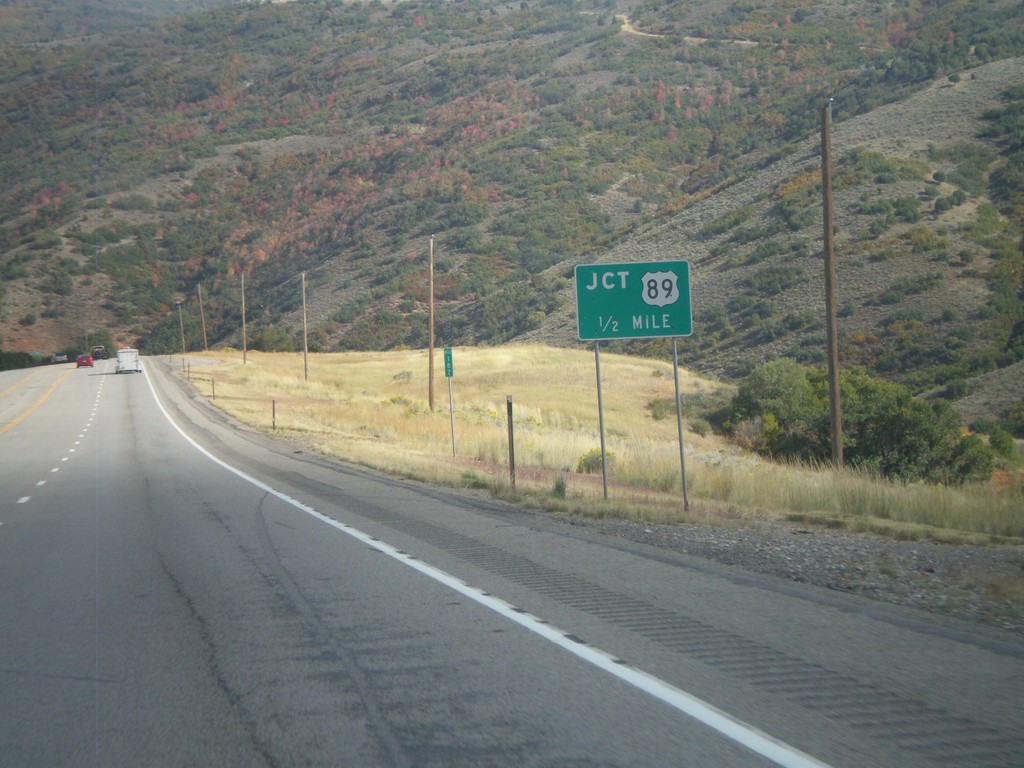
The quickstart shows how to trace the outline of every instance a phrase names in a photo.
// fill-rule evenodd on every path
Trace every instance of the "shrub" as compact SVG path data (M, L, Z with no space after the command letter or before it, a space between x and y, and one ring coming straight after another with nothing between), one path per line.
M994 458L992 452L977 435L969 435L959 439L954 446L949 458L939 470L939 474L933 478L948 484L960 484L987 480L991 477L994 465Z
M762 242L751 252L746 261L748 265L758 263L783 251L782 245L775 241L770 240Z
M804 195L785 198L779 202L776 211L791 231L796 231L812 225L818 221L818 208L813 197Z
M699 234L702 238L707 239L724 233L738 226L744 222L753 214L754 210L753 206L747 205L729 212L703 226Z
M156 208L151 198L141 194L133 193L125 196L112 200L110 204L112 208L125 211L136 210L147 212L153 212Z
M689 421L689 426L692 432L702 437L703 437L711 433L712 429L711 425L706 419L700 418L694 418Z
M272 352L291 352L295 351L295 346L293 340L284 330L274 327L267 327L258 332L254 337L252 343L252 349L261 351Z
M1013 438L1009 432L1000 427L994 427L989 435L989 446L996 455L1007 459L1012 457L1015 449Z
M453 228L469 226L480 223L487 218L487 208L480 203L461 201L450 206L442 220L442 225L446 228Z
M962 398L969 394L969 386L966 380L961 378L957 378L950 381L943 390L942 396L950 400L954 400Z
M1006 421L1007 429L1014 435L1024 439L1024 401L1021 401L1010 408L1007 414Z
M876 219L868 226L868 232L870 236L876 238L883 234L888 230L891 225L890 216Z
M73 291L74 285L71 276L65 271L58 269L49 276L40 286L42 290L51 292L60 296L69 296Z
M846 369L841 375L845 459L852 466L860 467L886 477L908 481L959 483L986 479L992 472L992 452L977 438L961 436L962 419L944 399L931 403L913 397L907 387L872 378L862 371ZM780 457L817 461L830 460L831 444L828 411L828 383L825 371L802 366L786 358L758 366L739 389L732 403L729 421L734 425L734 436L761 452Z
M920 209L921 205L919 200L915 196L909 195L901 197L894 201L894 213L908 223L914 223L920 220L922 215Z
M394 395L386 400L385 402L392 405L398 406L406 410L407 415L414 416L421 415L428 412L429 406L421 401L415 400L405 395Z
M600 448L595 448L582 455L577 462L576 472L582 474L594 474L602 471L602 454ZM608 451L605 455L605 462L608 467L612 465L615 455L613 452Z
M29 353L25 352L6 352L0 349L0 371L26 368L40 364L40 360Z
M764 268L743 282L744 284L763 296L773 296L787 289L795 286L805 281L803 268L794 266L783 265Z
M868 215L876 215L880 214L886 216L893 213L893 205L891 201L886 199L877 199L873 200L869 199L863 201L861 205L857 208L857 213Z
M50 250L59 247L63 242L60 235L51 231L41 231L36 234L34 239L28 246L30 250Z
M568 479L564 474L560 474L554 479L552 491L553 497L563 499L567 496Z
M807 459L821 454L821 447L805 440L806 436L817 429L814 425L827 413L815 396L805 368L788 357L768 362L757 367L740 387L733 401L733 422L738 423L753 419L770 420L769 429L762 427L763 451L773 454L799 456Z
M676 410L674 402L674 398L656 398L648 403L647 407L650 412L653 419L659 421L669 417L675 414Z

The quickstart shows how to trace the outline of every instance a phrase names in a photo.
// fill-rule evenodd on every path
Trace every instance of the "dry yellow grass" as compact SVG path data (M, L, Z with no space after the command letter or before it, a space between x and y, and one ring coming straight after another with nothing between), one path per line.
M887 483L855 473L774 464L745 453L713 435L684 434L690 509L684 512L676 419L652 417L650 403L674 399L673 368L667 362L601 353L607 450L609 454L609 498L604 500L601 474L576 472L582 457L600 449L595 362L592 350L514 346L453 349L454 456L447 384L440 350L435 358L435 408L429 409L428 356L426 350L309 355L309 381L304 379L302 354L249 353L245 365L238 350L222 350L195 356L190 379L200 395L216 395L215 404L247 425L301 439L323 453L392 473L455 486L478 487L552 510L664 522L692 520L730 524L741 518L785 518L899 537L982 542L1024 538L1024 495L1019 487L997 491L986 486L960 489ZM683 400L729 389L725 385L679 371ZM513 494L509 474L507 399L513 402L516 482Z

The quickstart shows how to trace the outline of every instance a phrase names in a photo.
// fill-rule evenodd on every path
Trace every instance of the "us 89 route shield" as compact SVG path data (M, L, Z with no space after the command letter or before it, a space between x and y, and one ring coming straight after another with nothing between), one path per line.
M689 262L675 261L616 264L598 264L580 265L575 268L578 337L581 341L689 336L692 332Z

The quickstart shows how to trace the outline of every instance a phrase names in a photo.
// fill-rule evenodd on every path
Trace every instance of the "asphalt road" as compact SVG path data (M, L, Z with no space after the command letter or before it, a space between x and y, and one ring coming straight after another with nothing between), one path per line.
M0 766L746 766L1021 766L1024 762L1024 649L970 625L773 579L612 539L479 496L445 491L324 460L231 423L186 389L164 360L147 358L145 375L115 375L112 359L85 370L63 365L0 373Z

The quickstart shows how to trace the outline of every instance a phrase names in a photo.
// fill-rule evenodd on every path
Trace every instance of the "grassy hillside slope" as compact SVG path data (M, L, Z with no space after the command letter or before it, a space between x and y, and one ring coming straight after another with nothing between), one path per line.
M1008 398L975 396L1023 356L1021 206L1008 192L1018 165L1011 140L990 131L1008 88L1021 82L1024 12L1011 1L977 0L884 7L866 3L529 2L247 3L142 23L130 29L55 29L48 40L25 37L0 52L0 275L3 348L49 353L103 333L155 353L204 343L241 345L241 277L245 275L249 345L270 349L294 345L302 324L300 274L307 274L308 316L314 350L421 348L427 341L427 250L435 238L438 344L496 344L514 340L573 345L572 267L581 262L689 257L694 270L695 334L686 344L687 363L704 372L736 379L769 355L819 362L822 356L818 126L820 106L835 98L836 220L844 360L926 391L974 397L978 418L999 418ZM0 19L6 39L28 22L46 30L44 11L27 6ZM629 343L630 353L665 356L667 345Z
M700 415L732 395L731 389L683 370L679 379L686 418L684 445L691 510L684 510L672 366L662 361L615 354L602 355L603 399L608 461L608 497L604 497L594 360L591 351L520 344L505 346L455 348L452 404L439 370L435 410L428 408L429 360L425 350L333 353L310 358L307 379L302 354L242 353L232 349L191 356L184 372L197 393L244 424L316 451L399 475L455 486L485 489L551 510L664 522L701 521L727 525L744 521L787 518L903 538L972 543L1019 542L1024 534L1020 483L978 483L957 487L892 482L854 471L841 472L765 461L710 432ZM516 481L513 489L509 466L507 397L512 397Z

